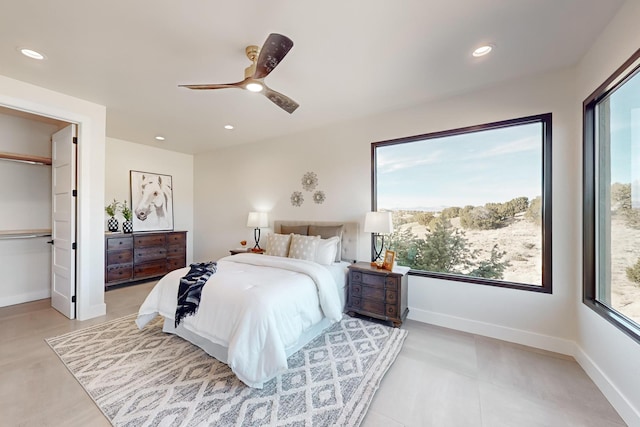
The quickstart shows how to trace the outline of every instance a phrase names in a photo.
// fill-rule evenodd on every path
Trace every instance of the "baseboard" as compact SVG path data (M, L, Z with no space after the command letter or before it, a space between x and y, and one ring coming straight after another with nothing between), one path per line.
M106 306L105 302L100 304L96 304L82 309L82 304L77 313L77 319L83 321L81 320L86 320L97 317L102 316L106 314Z
M413 320L457 330L502 340L571 356L575 353L575 343L572 341L550 336L497 325L459 317L414 308L410 308L408 318Z
M627 399L609 379L608 377L577 344L574 357L579 364L600 390L605 396L627 425L632 426L640 426L640 414Z
M410 308L408 318L413 320L506 341L572 356L592 380L623 419L630 426L640 426L640 414L611 381L608 377L576 343L572 341L497 325L418 309Z
M43 289L45 290L40 290L7 297L0 298L0 307L3 307L43 299L50 298L51 294L50 289Z

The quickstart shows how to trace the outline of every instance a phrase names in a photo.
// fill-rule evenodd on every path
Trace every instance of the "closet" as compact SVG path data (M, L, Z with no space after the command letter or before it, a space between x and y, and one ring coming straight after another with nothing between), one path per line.
M51 245L52 203L51 136L60 129L67 127L69 123L6 108L0 107L0 270L2 279L0 283L0 307L51 297Z

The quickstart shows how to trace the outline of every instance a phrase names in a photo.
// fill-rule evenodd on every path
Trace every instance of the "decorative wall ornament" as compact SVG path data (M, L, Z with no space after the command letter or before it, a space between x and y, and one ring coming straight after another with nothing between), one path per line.
M325 200L326 197L324 191L319 191L321 190L317 191L313 194L313 201L317 204L322 204Z
M291 199L291 204L296 207L300 207L303 203L304 202L304 198L302 192L296 191L294 191L291 196L290 201Z
M318 183L318 179L316 173L312 172L308 172L303 175L302 180L302 185L304 190L308 191L312 191L317 187Z

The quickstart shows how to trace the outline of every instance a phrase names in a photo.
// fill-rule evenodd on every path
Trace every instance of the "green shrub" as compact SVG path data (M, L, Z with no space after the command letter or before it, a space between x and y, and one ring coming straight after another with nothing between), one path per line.
M628 279L637 285L640 285L640 257L635 264L631 267L627 267L626 270L626 274Z

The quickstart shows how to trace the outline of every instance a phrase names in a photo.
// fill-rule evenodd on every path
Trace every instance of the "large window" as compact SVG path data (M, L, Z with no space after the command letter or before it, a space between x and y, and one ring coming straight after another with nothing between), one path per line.
M392 212L394 231L387 241L391 249L396 251L397 264L412 267L411 274L490 285L551 293L551 113L500 122L376 143L372 143L372 210Z
M584 255L583 259L584 303L640 342L640 49L588 98L584 102Z

